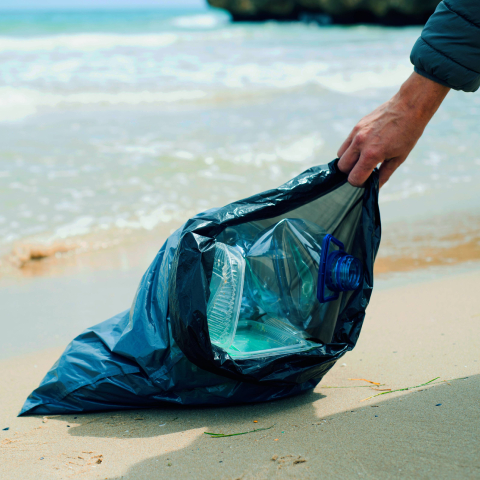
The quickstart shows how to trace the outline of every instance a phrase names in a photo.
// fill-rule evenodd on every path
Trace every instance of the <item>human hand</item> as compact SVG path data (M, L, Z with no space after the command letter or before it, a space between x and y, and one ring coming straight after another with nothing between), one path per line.
M348 182L358 187L363 185L377 165L381 164L379 170L380 188L384 185L396 169L404 162L422 134L426 126L444 99L450 89L414 72L403 85L395 96L359 121L341 147L337 154L339 158L338 167L341 171L348 174Z

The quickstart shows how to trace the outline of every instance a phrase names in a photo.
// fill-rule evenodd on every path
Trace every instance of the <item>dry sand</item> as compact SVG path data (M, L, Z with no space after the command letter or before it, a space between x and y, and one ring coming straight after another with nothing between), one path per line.
M141 479L164 478L174 479L325 478L480 478L480 270L374 292L360 340L355 350L343 357L314 391L304 395L272 403L221 408L186 409L174 407L98 414L19 418L15 417L26 396L39 382L62 350L55 349L0 361L0 478L56 479L60 478ZM389 394L362 402L364 398L376 393L363 381L348 379L363 378L384 384L381 388L398 388L420 384L436 377L447 379L467 377L427 388ZM226 438L209 438L204 432L239 432L272 425L270 430ZM325 387L363 385L367 388L327 388Z

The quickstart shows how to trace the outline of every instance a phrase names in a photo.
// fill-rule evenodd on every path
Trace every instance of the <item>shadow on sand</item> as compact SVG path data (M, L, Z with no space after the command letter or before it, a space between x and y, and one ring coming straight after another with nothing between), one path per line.
M476 375L389 399L388 395L362 403L354 402L357 408L326 417L322 416L323 395L313 392L291 398L264 404L209 408L180 408L176 407L85 415L62 417L80 424L68 432L76 437L136 438L159 437L158 452L164 451L166 445L170 447L168 451L135 464L121 477L109 478L139 479L164 478L175 479L192 478L207 479L320 478L480 478L480 376ZM275 425L272 429L245 435L222 438L210 438L202 431L232 433ZM180 433L192 436L189 441L174 445Z

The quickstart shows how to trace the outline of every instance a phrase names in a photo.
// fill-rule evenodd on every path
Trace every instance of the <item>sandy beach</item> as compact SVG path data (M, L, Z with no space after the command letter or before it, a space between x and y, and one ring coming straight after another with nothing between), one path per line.
M437 279L426 281L407 280L400 286L386 280L374 294L360 339L355 349L340 360L313 392L285 400L263 404L212 409L161 407L154 409L95 414L16 418L25 397L39 382L62 351L56 348L5 359L0 364L2 383L0 390L0 478L132 478L217 478L221 479L254 478L478 478L480 474L479 446L480 336L478 325L480 318L480 269L469 272L439 275ZM366 399L386 389L397 389L423 384L438 376L441 383ZM211 438L203 432L238 433L268 427L273 428L243 435L223 438ZM382 384L377 387L364 380Z
M280 186L314 165L330 163L355 123L390 98L411 73L410 51L421 32L421 25L398 28L361 25L349 27L298 22L232 23L227 13L207 8L205 0L196 8L182 8L171 0L172 8L141 9L135 1L125 10L82 9L2 11L0 27L0 295L0 479L282 479L353 478L480 479L480 219L479 96L451 91L405 164L380 191L382 238L374 269L375 287L357 347L338 361L313 392L275 402L219 408L183 408L161 405L154 409L68 415L17 417L26 398L37 386L71 340L87 328L130 308L141 278L167 237L195 214ZM205 432L233 435L214 439Z

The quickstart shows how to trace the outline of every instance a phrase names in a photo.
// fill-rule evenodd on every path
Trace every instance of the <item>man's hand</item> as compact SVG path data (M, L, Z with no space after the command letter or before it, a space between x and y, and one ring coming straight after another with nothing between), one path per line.
M376 166L381 163L380 170L380 187L384 185L393 173L405 160L423 133L426 126L444 99L450 89L414 72L402 86L397 94L364 118L357 124L339 150L337 154L339 158L338 167L342 172L349 174L348 181L354 186L362 186L368 178Z

